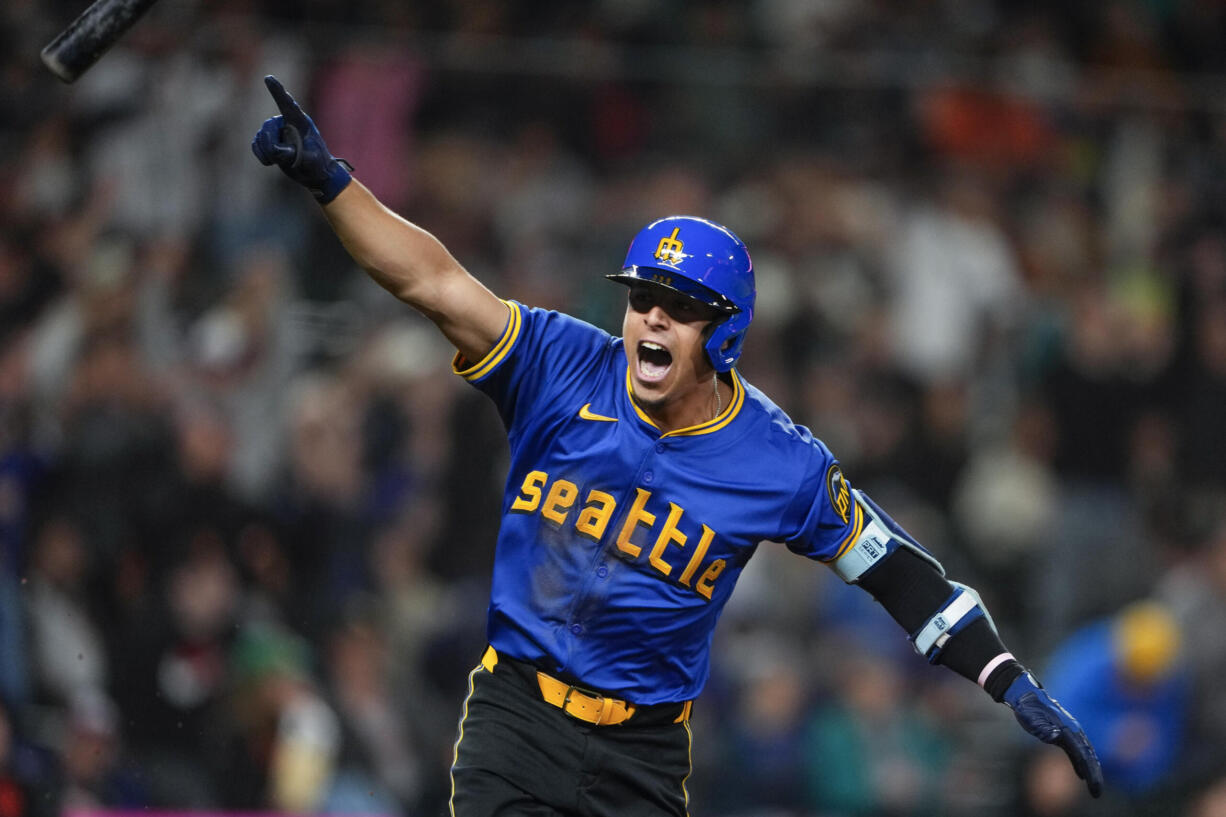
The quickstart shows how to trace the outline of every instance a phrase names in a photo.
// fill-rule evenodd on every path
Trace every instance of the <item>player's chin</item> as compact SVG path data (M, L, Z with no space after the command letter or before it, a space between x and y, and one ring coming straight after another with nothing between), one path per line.
M670 390L668 384L668 378L646 378L633 369L630 374L636 400L643 408L651 409L661 407L667 403Z

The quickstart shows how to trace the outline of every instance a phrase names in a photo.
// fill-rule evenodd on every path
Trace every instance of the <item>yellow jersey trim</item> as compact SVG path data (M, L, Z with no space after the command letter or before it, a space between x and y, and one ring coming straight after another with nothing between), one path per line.
M660 437L683 436L691 436L712 433L724 427L736 417L744 403L745 393L741 379L735 369L730 371L733 388L733 396L728 405L717 417L700 424L664 433ZM654 428L659 428L638 404L634 395L629 366L627 364L626 377L626 389L631 404L639 418Z
M461 353L457 352L452 361L453 372L469 381L476 381L486 376L501 363L517 340L522 324L522 318L519 306L512 302L503 300L511 312L506 327L501 338L480 362L466 368L461 368L462 364L467 362Z

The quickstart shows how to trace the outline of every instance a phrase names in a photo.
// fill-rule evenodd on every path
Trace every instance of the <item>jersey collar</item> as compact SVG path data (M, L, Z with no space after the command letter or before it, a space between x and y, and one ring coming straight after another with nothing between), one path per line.
M734 368L729 372L732 379L733 395L727 407L715 418L700 424L663 433L660 437L693 436L712 433L728 425L738 414L744 402L744 388L737 372ZM634 394L628 365L625 378L627 394L631 405L640 419L653 428L659 428L638 404Z

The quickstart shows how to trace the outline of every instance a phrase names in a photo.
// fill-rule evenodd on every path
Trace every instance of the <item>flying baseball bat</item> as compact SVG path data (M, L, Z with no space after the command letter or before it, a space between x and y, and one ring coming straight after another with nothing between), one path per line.
M54 74L66 83L72 83L101 57L157 0L96 0L41 51L41 60Z

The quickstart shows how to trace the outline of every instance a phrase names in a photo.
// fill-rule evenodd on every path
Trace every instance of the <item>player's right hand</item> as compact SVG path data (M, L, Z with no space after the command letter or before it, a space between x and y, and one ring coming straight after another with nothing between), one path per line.
M330 202L346 187L351 179L352 168L345 160L333 157L316 125L273 75L263 79L281 114L265 121L252 142L252 151L263 165L277 165L292 179L308 188L321 205Z
M1015 679L1004 694L1003 700L1012 709L1017 720L1026 731L1043 742L1060 746L1068 756L1078 776L1085 781L1092 797L1099 797L1103 787L1103 775L1100 763L1091 743L1077 720L1036 681L1030 672L1026 671Z

